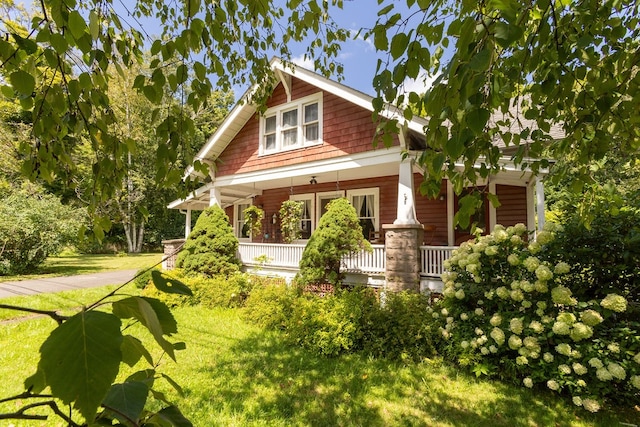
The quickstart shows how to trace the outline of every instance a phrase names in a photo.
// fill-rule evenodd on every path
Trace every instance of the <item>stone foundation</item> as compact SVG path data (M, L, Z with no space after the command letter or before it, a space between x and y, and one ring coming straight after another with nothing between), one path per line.
M383 226L385 233L386 269L386 285L385 289L394 292L406 290L420 292L420 272L421 268L420 251L420 246L424 236L424 227L420 224L389 224Z
M177 256L179 249L184 243L186 239L175 239L171 240L162 240L163 250L163 255L162 268L165 270L171 270L175 268L175 264Z

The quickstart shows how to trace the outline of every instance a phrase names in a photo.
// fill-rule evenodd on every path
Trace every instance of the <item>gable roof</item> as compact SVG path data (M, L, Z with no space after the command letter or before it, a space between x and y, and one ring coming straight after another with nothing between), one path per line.
M217 158L225 149L237 134L258 110L255 104L249 101L256 89L257 85L246 91L214 133L196 155L193 159L207 162ZM299 66L285 64L278 58L272 58L271 67L279 81L287 89L287 80L293 77L348 101L373 113L373 97L342 84L329 79ZM423 128L428 124L427 120L421 117L415 117L405 125L412 135L412 139L417 138L423 133ZM390 119L398 119L401 123L404 119L401 112L393 107L388 107L381 115ZM187 175L197 174L192 166L187 169Z

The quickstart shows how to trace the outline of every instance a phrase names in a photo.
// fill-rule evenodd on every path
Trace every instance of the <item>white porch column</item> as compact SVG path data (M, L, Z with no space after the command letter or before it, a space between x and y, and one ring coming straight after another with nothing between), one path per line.
M187 208L185 216L186 216L185 225L185 239L188 238L189 235L191 231L191 208Z
M538 219L538 230L542 230L544 226L545 222L545 202L544 185L542 181L543 180L536 176L536 199L537 203L536 207L536 211Z
M399 169L398 200L397 198L397 216L394 224L408 225L409 224L419 224L416 218L414 190L413 167L413 159L406 158L401 161Z
M221 201L221 192L219 188L215 187L214 187L210 189L210 199L209 206L213 206L216 205L221 207L222 206Z

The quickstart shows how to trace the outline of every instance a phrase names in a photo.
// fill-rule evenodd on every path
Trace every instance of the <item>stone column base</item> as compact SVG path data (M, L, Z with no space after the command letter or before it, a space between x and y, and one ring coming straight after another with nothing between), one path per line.
M176 250L185 243L185 239L175 239L171 240L162 240L163 249L163 253L162 270L171 270L175 268L175 264L177 256Z
M392 292L397 292L407 290L418 292L420 291L420 273L421 269L420 248L421 243L424 237L424 229L422 224L387 224L382 226L385 231L385 239L386 269L385 273L386 281L385 289Z

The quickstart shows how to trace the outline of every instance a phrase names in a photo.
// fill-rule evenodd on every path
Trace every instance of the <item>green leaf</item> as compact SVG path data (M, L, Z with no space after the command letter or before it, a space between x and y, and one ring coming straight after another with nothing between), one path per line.
M41 357L38 367L44 375L54 397L59 399L65 404L74 403L74 407L89 421L94 419L99 406L108 392L117 375L122 357L121 352L122 335L120 329L121 321L112 314L95 311L84 311L75 315L56 328L43 343L40 349Z
M466 116L466 122L469 127L475 134L479 134L483 132L488 120L489 120L490 115L489 111L483 108L471 110Z
M21 93L30 96L34 92L35 86L35 78L30 74L22 70L18 70L10 74L9 78L12 85L15 90Z
M77 10L74 10L69 13L68 24L71 33L76 40L82 37L87 27L86 23L80 14Z
M156 341L165 352L175 361L174 347L162 336L176 331L177 327L175 321L171 315L169 309L159 301L155 300L155 304L150 304L154 299L138 297L129 297L113 304L113 314L121 318L135 318L149 330ZM160 312L160 317L155 309L164 306L166 312ZM173 323L172 326L168 320L167 312ZM159 319L162 318L164 322Z
M149 352L138 338L130 335L126 335L123 337L123 341L121 349L123 362L132 367L136 365L141 358L144 357L150 365L153 365L153 360Z
M497 195L491 193L487 193L486 196L489 201L494 208L498 208L502 205L501 204Z
M112 416L123 423L126 423L132 420L137 422L145 406L149 391L149 387L143 382L133 381L120 384L114 384L109 391L102 404Z
M184 295L192 296L194 294L192 292L185 284L178 280L169 276L162 274L162 272L154 269L151 273L153 283L155 287L159 290L163 292Z
M476 71L486 71L489 67L491 59L491 51L485 47L479 52L475 55L473 57L469 63L470 68Z
M394 60L397 59L404 54L406 50L408 45L409 39L408 35L404 33L397 33L392 39L390 48L390 52Z

